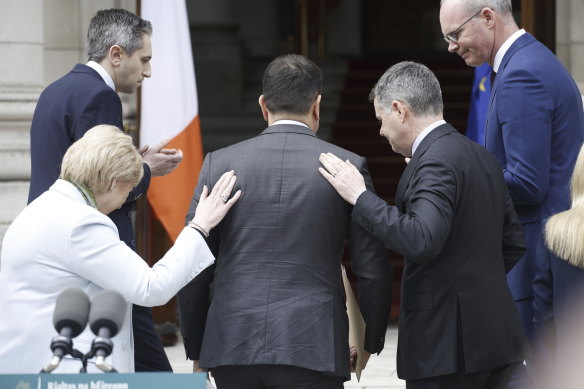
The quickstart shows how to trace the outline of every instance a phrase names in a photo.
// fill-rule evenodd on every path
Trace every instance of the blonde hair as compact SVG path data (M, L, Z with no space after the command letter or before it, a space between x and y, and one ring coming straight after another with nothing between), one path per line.
M584 268L584 164L584 145L580 150L575 166L571 182L571 196L572 204L569 210L559 213L550 217L545 226L545 238L547 247L555 254L559 257L580 268Z
M136 187L143 175L142 158L136 149L130 136L125 134L116 126L108 125L97 125L86 132L84 136L77 141L67 150L62 161L60 178L65 180L84 185L94 194L107 191L115 178Z

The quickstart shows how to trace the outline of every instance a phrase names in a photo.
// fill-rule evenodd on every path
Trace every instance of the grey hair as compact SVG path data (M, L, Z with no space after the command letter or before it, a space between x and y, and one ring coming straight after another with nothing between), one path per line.
M103 60L112 46L117 45L123 48L130 57L135 51L143 47L143 34L152 35L152 27L151 23L128 11L123 9L109 9L107 10L100 10L92 19L89 26L87 35L88 43L88 56L91 61L99 62Z
M464 0L463 3L466 10L469 14L475 13L484 8L487 7L502 15L507 15L507 16L512 14L512 0ZM441 5L450 0L440 0L440 7Z
M421 117L442 114L443 110L443 103L440 85L438 80L432 71L424 65L419 63L407 61L403 61L394 65L387 70L378 81L372 90L369 97L370 101L374 101L376 97L380 105L388 109L394 99L406 104L410 108L414 115Z

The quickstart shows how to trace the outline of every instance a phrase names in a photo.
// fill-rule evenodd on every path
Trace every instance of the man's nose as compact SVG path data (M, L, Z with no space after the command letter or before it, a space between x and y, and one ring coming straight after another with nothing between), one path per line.
M459 47L457 42L449 41L448 44L448 51L452 53L456 52L458 48Z
M145 78L150 78L151 76L151 67L149 63L146 68L144 70L142 74Z

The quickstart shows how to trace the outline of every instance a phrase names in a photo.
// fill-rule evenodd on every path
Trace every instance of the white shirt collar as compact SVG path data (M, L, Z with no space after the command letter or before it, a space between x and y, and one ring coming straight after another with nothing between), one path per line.
M305 127L310 128L309 126L304 123L297 121L293 120L289 120L283 119L284 120L279 120L277 121L272 123L272 127L274 125L289 124L296 125L300 125Z
M412 146L412 156L414 155L416 150L424 138L433 130L439 126L445 124L445 120L438 120L427 127L417 136Z
M115 91L115 85L113 80L107 71L98 63L94 61L87 61L86 65L95 70L102 78L107 85Z
M513 43L521 36L527 32L523 29L520 29L510 36L503 44L496 53L493 64L493 71L497 72L504 56Z

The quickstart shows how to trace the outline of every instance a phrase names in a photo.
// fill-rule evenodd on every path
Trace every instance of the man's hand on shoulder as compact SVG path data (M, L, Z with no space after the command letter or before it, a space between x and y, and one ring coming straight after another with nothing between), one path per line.
M183 154L181 150L177 149L168 149L164 148L169 141L163 141L152 147L144 146L139 150L144 162L148 165L151 171L151 176L154 177L167 175L173 171L183 159Z
M363 176L359 171L349 160L343 161L331 153L322 153L318 159L322 163L323 167L319 167L319 171L323 176L334 188L341 196L344 200L354 205L361 194L366 191L366 187Z

